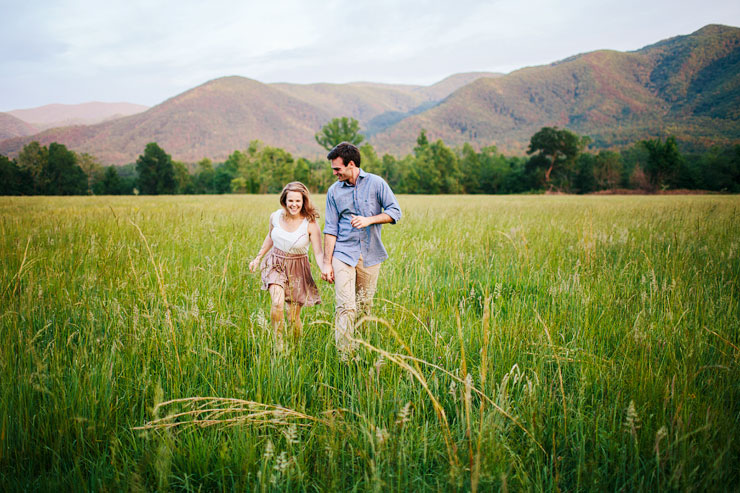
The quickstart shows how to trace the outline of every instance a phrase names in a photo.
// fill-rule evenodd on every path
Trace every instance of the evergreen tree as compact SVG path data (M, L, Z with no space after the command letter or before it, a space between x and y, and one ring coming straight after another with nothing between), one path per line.
M136 163L136 169L138 173L138 188L141 193L154 195L163 194L171 194L175 192L176 184L173 163L170 155L166 154L164 150L155 142L147 144L143 155L140 155Z
M644 140L639 143L647 150L648 155L644 170L648 177L653 190L669 185L675 176L681 165L683 159L678 149L676 138L670 135L664 142L659 139Z
M33 183L30 174L26 171L21 169L16 162L3 155L0 155L0 195L29 195L33 193Z
M82 195L87 194L88 190L87 183L87 176L79 165L77 165L77 159L75 153L67 149L65 145L52 142L48 149L48 156L46 165L42 169L40 177L40 190L42 194L51 195Z
M115 166L110 166L105 168L102 179L95 184L93 190L96 195L119 195L123 193L123 184Z

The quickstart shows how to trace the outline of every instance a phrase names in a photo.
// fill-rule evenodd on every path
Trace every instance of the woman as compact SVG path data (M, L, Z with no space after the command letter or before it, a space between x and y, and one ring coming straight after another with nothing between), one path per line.
M249 267L252 272L261 267L262 290L269 290L271 298L271 319L278 349L283 347L284 331L284 304L288 304L289 319L293 327L295 340L299 337L302 329L300 313L303 306L312 306L321 302L317 287L311 275L308 256L309 242L312 244L317 265L321 266L323 262L323 252L321 246L320 230L316 220L319 216L318 212L311 202L308 189L301 182L291 182L284 187L280 196L281 208L271 214L269 222L269 231L256 257L250 262ZM262 257L269 251L261 262Z

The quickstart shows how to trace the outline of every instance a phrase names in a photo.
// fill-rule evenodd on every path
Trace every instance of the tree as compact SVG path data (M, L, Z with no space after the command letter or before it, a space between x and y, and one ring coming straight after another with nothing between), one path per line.
M173 161L174 178L176 184L175 193L180 194L190 194L194 193L194 187L192 182L192 178L190 174L187 166L185 163L178 161Z
M382 175L382 163L371 143L367 143L362 146L359 149L361 156L362 169L373 174Z
M596 185L600 189L614 189L618 187L622 179L622 170L623 166L621 156L613 151L603 150L598 153L595 159L594 166L594 177Z
M42 194L51 195L82 195L88 193L87 176L82 169L77 163L77 158L74 152L70 151L62 144L54 142L49 145L47 163L42 169L40 177L40 190Z
M280 148L266 146L260 152L258 158L259 167L261 171L261 186L264 187L261 191L269 193L279 193L285 185L293 180L294 166L295 161L290 153Z
M214 182L215 174L212 161L207 158L205 158L198 162L198 169L193 179L194 185L194 193L199 194L209 194L215 192L215 186Z
M664 186L673 178L682 164L683 159L678 149L676 138L670 135L663 143L660 138L640 141L640 144L647 150L648 154L644 169L649 179L652 189L655 190Z
M87 177L88 185L88 194L91 194L96 180L95 179L100 173L102 166L96 157L87 153L83 153L78 155L77 156L77 162Z
M335 118L325 125L322 128L315 136L316 142L327 150L331 150L333 147L342 142L348 142L358 146L364 141L364 136L359 133L359 122L353 118L343 117L341 118Z
M97 195L119 195L123 193L123 183L114 165L105 168L103 178L94 185L94 193Z
M33 193L33 184L30 174L19 167L16 162L3 155L0 155L0 195L27 195Z
M32 193L36 194L40 193L40 178L42 171L48 160L48 150L45 146L41 146L38 141L32 141L21 150L17 159L17 164L21 171L30 177L32 186Z
M532 160L532 164L536 167L545 166L544 180L546 184L550 184L551 176L553 172L557 173L563 171L567 173L574 164L577 157L587 142L574 133L566 129L559 129L555 127L544 127L531 137L530 144L526 154L537 154L538 159Z
M138 173L138 188L141 193L154 195L161 194L170 194L174 193L176 186L173 163L171 157L155 142L147 144L143 155L140 155L136 162L136 169Z

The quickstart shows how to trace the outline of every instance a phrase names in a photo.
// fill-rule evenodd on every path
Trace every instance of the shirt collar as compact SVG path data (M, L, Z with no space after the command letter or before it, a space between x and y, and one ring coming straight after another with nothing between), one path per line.
M347 182L341 182L342 186L347 187L353 187L357 185L358 182L359 184L360 178L364 178L366 177L368 173L366 172L361 168L356 182L355 185L352 185Z

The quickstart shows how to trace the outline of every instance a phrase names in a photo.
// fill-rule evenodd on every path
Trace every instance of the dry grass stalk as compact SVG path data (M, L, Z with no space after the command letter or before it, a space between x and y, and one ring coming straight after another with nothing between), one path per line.
M468 375L464 341L462 329L462 325L459 310L455 310L456 322L461 351L461 362L462 376L464 380L465 387L464 400L463 398L466 426L466 434L468 441L468 452L469 466L472 474L473 466L473 456L472 439L470 413L471 409L471 399L472 377Z
M457 455L457 449L452 439L448 421L444 409L431 391L425 377L423 375L420 368L414 358L414 366L409 365L400 355L393 354L372 345L360 339L350 338L352 342L364 346L370 350L381 354L387 359L409 372L421 384L431 401L442 427L450 465L454 468L459 467L459 461ZM358 321L358 325L368 321L373 321L386 326L396 339L411 356L413 354L409 348L387 321L371 316L366 316Z
M481 390L485 389L486 378L487 374L487 354L490 337L490 325L491 307L492 301L489 295L485 301L482 321L483 335L483 342L481 350L480 379L480 384ZM471 489L474 493L477 492L480 475L480 461L482 440L483 420L485 405L485 400L481 399L479 411L479 425L475 459L471 474Z
M281 426L293 425L305 427L310 424L297 422L301 421L328 424L326 420L280 406L272 405L251 401L232 398L206 397L192 397L169 400L156 405L153 410L155 416L161 408L172 405L182 405L189 409L147 422L145 425L132 428L136 430L151 430L177 428L220 426L228 427L248 424L252 425ZM174 421L181 418L193 418L181 421Z

